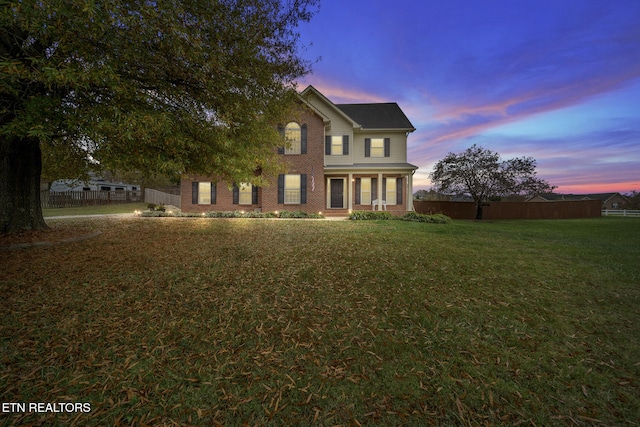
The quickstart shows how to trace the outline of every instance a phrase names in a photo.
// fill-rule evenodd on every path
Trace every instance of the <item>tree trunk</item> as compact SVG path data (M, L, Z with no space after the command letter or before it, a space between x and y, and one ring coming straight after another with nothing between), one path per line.
M0 233L5 234L28 230L47 229L43 216L40 199L41 153L39 142L37 138L12 139L0 138Z
M483 214L483 204L482 202L478 202L476 205L476 220L482 220Z

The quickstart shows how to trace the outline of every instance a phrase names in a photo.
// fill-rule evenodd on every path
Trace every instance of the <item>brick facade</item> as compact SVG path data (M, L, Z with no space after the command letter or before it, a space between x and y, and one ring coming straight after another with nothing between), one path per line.
M215 178L200 176L196 176L191 179L183 179L181 185L181 208L183 212L233 211L240 210L249 211L260 210L264 212L287 211L303 211L309 213L325 212L324 151L324 123L322 118L308 108L301 108L299 126L306 125L307 139L307 154L281 154L290 166L287 173L294 174L306 175L306 204L290 204L278 203L278 177L266 177L269 184L258 189L257 203L249 204L233 204L233 191L226 182L220 181L216 183L216 199L215 204L192 204L192 182L215 182Z
M262 189L262 209L266 212L270 212L286 210L291 211L303 211L309 213L324 212L325 186L323 177L324 169L324 123L322 118L305 107L301 112L299 125L307 125L307 154L283 154L284 158L290 166L287 173L294 174L305 174L307 178L307 199L306 204L284 204L278 203L278 186L277 177L269 177L270 185Z

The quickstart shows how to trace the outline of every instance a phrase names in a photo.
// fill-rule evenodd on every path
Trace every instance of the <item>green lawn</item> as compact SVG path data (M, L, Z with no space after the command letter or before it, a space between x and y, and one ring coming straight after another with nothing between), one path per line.
M98 206L91 206L72 208L51 208L43 209L43 215L46 219L48 217L63 216L86 215L111 214L132 213L136 210L147 210L147 203L126 203L124 204L114 204Z
M70 224L102 230L100 236L77 243L0 252L0 349L1 402L89 402L91 413L0 414L0 424L93 425L416 425L567 425L638 425L640 390L640 219L627 218L542 221L455 222L445 225L400 222L154 218L88 219L49 220L53 228Z

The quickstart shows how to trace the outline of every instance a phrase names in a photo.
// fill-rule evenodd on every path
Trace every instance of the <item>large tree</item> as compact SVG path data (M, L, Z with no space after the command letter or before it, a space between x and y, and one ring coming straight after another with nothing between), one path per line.
M265 171L279 167L274 148L281 143L276 125L292 112L296 80L310 71L300 52L298 25L311 19L318 0L0 0L0 233L45 227L38 197L43 158L49 175L77 176L89 169L133 170L172 175L188 173L214 175L230 181L259 181L254 172L258 167Z
M522 157L503 161L498 153L473 145L461 154L450 153L443 159L436 163L430 177L437 191L446 194L466 194L473 198L476 205L476 219L482 219L482 206L492 198L516 194L525 195L532 195L552 191L554 187L550 186L547 182L536 177L536 160L530 157Z

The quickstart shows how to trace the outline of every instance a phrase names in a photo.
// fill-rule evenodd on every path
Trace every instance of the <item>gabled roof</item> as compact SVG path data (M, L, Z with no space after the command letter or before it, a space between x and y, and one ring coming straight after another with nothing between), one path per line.
M416 130L397 103L377 103L355 104L335 104L327 98L313 86L310 85L299 94L304 98L312 94L323 100L332 109L346 120L352 124L354 128L384 130L400 130L411 132Z
M362 126L352 118L346 114L320 92L316 88L310 85L300 93L300 96L304 98L310 95L314 95L320 99L340 116L341 116L355 128Z
M406 116L397 103L368 103L366 104L335 104L337 108L342 111L365 129L401 129L414 132L415 128Z

